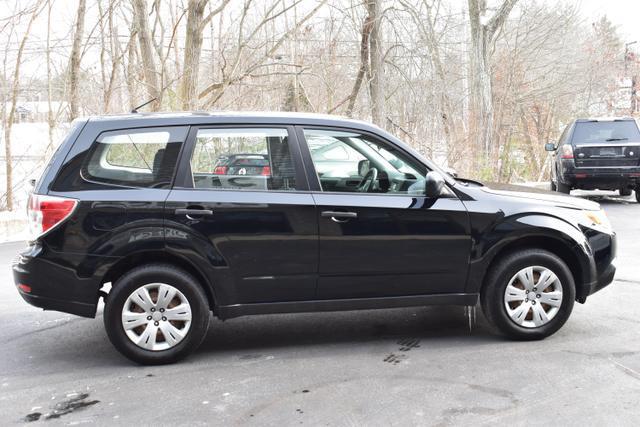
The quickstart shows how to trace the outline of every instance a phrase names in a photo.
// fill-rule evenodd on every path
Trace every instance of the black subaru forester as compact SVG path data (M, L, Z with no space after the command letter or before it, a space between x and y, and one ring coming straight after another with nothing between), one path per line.
M27 207L33 239L13 264L15 283L24 300L36 306L94 318L100 297L105 301L104 321L108 337L119 351L137 363L154 364L173 362L192 352L205 337L211 313L222 319L253 314L367 309L442 304L473 306L479 302L491 325L514 339L541 339L554 333L567 321L576 300L580 302L614 280L615 236L603 211L594 202L546 192L532 192L516 187L488 187L473 181L453 178L393 136L370 124L328 116L266 113L242 114L187 113L183 114L134 114L77 120L36 184ZM258 174L241 165L222 172L220 164L237 154L265 159Z

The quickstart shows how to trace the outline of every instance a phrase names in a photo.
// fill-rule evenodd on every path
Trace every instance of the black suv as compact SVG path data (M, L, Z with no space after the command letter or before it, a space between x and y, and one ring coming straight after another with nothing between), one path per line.
M551 177L551 189L568 195L571 189L599 190L618 190L621 196L629 196L635 188L636 198L640 203L640 132L634 118L621 118L619 119L577 119L566 127L557 144L547 143L544 149L554 152Z
M480 300L485 315L496 328L514 339L541 339L557 331L569 317L575 300L583 303L589 295L609 284L614 279L615 235L598 203L546 192L529 192L521 188L490 188L476 182L452 178L395 137L370 124L327 116L292 114L137 114L77 120L34 188L28 210L33 239L13 265L15 283L24 300L36 306L94 318L100 297L105 300L104 321L108 336L118 350L136 362L151 364L173 362L198 347L208 328L210 312L222 319L254 314L367 309L441 304L475 306ZM269 174L220 174L218 159L236 154L266 159Z

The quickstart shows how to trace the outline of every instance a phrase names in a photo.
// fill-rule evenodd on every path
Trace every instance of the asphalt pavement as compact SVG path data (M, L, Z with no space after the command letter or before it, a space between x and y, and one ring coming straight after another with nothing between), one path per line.
M617 281L575 308L567 324L557 334L541 342L512 342L491 333L480 311L472 330L462 307L435 307L334 313L254 316L222 322L213 318L206 341L195 354L177 365L144 368L131 363L113 349L103 329L101 308L96 319L85 319L61 313L44 312L23 302L15 290L8 266L24 243L0 244L0 425L32 424L199 425L464 425L640 425L640 211L640 205L630 198L598 197L620 237Z

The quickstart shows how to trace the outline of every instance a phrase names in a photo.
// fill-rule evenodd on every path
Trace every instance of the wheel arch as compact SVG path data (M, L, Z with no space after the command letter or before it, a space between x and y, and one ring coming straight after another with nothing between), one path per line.
M144 252L137 252L122 258L112 265L103 276L102 283L114 282L125 273L139 266L151 263L162 263L169 264L184 270L195 277L206 294L209 306L211 310L215 310L216 304L215 293L205 274L195 265L187 259L180 256L163 251L146 251Z
M497 249L487 261L482 278L479 282L478 293L485 287L491 271L498 261L508 254L518 251L528 249L540 249L551 253L559 257L568 267L573 277L576 288L576 295L579 295L582 288L588 284L589 271L587 267L589 263L573 248L564 240L546 235L534 235L515 239Z

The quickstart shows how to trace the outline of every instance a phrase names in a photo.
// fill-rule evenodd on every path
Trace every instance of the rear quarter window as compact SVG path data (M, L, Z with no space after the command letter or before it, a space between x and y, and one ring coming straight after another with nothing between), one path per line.
M99 135L93 145L81 170L81 175L85 180L107 184L132 187L168 188L171 184L181 147L187 135L188 127L158 127L156 128L131 129L105 132Z

